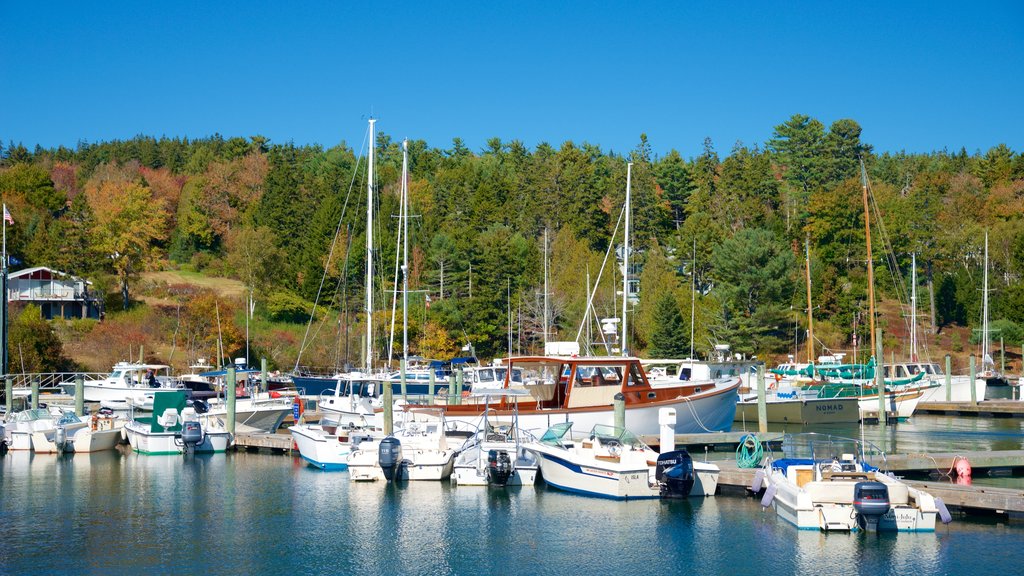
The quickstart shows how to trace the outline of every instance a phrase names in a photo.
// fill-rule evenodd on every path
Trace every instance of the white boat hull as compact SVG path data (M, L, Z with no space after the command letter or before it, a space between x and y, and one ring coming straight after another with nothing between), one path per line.
M148 425L132 422L124 427L128 441L134 451L145 455L168 455L184 453L185 447L173 432L165 432L155 433L148 430ZM229 432L221 430L207 430L204 425L204 432L203 441L195 446L195 453L224 453L232 440Z
M969 376L951 376L950 402L968 402L972 400ZM933 381L939 384L939 387L926 390L920 400L920 403L947 402L945 376L936 376ZM975 378L975 400L980 401L984 400L987 392L987 381L983 378Z
M766 479L768 486L775 486L776 491L771 505L775 507L778 516L802 530L839 531L856 531L860 529L852 502L853 484L844 488L844 496L827 498L815 498L814 494L821 482L810 482L801 489L787 479L781 470L775 470ZM879 473L875 478L890 487L890 495L896 492L906 492L909 498L893 501L891 510L879 520L878 530L899 531L922 532L934 531L937 511L931 496L914 488L899 490L895 485L906 486Z
M625 409L625 426L638 435L656 435L660 434L659 409L672 408L676 410L677 418L674 428L676 434L682 434L732 430L738 396L739 379L734 384L716 394L705 394L649 405L633 406L627 405ZM601 406L593 408L518 410L518 427L534 432L542 432L558 422L573 422L576 430L589 429L598 424L614 425L614 412L611 406ZM479 422L480 413L458 414L447 412L445 418L449 421L458 421L472 426ZM510 417L512 412L495 411L496 417Z
M93 430L86 425L71 428L66 426L67 434L67 439L63 449L64 452L79 452L86 453L113 449L122 439L121 426L103 430ZM60 451L55 441L55 433L45 434L41 432L36 432L33 437L32 450L37 453L56 453Z
M539 466L536 459L531 453L521 446L517 450L517 446L513 443L485 443L482 451L477 444L459 454L453 467L452 480L455 485L462 486L486 486L490 483L486 472L487 462L487 455L490 450L503 450L514 456L513 470L506 483L509 486L529 486L535 483Z
M312 465L323 470L348 470L348 459L351 452L351 447L346 438L328 434L319 426L297 425L292 426L289 430L302 458Z

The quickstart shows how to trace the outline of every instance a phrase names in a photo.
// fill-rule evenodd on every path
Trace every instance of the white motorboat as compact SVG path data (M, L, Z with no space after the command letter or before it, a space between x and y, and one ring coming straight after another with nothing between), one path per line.
M512 398L529 395L524 391L512 389L491 389L476 393L485 396L485 407L478 431L461 448L454 464L452 478L453 484L465 486L513 486L534 485L538 469L537 458L525 448L525 443L537 441L532 434L519 428L517 414L513 412L513 419L506 421L497 420L490 414L489 401L493 398Z
M673 450L660 455L627 430L615 426L595 425L588 436L581 440L573 440L571 434L572 422L557 424L548 429L538 442L530 443L526 447L537 456L545 483L559 489L585 495L616 499L700 496L713 495L717 487L719 468L713 464L694 462L686 450Z
M268 393L255 392L250 396L235 399L235 414L236 424L247 426L261 432L275 433L287 416L291 414L294 397L276 391ZM129 413L152 412L154 408L154 397L160 390L140 390L131 393L125 402L108 400L101 403L101 407L108 408L121 416ZM206 400L210 410L205 414L212 418L227 419L227 402L222 396Z
M782 442L785 457L779 459L767 458L764 467L755 477L753 489L758 492L762 482L767 486L761 506L774 506L779 517L801 529L819 529L823 531L887 530L894 531L934 531L936 515L941 514L944 523L950 518L942 502L923 491L908 485L869 464L865 458L865 443L857 440L813 433L786 435ZM872 446L874 452L880 455L884 464L884 454Z
M352 481L401 480L446 480L451 476L457 451L450 442L450 436L457 438L460 446L472 432L457 430L455 426L448 427L442 410L426 408L419 408L406 411L404 427L384 439L364 441L354 448L348 458L349 475Z
M83 420L69 412L58 421L55 430L47 432L39 431L33 433L32 442L32 450L36 453L43 453L94 452L113 449L122 439L122 429L125 423L124 419L116 417L108 411L93 414Z
M113 368L111 372L106 378L98 380L89 380L84 383L84 398L86 402L125 401L135 392L165 389L182 389L181 383L170 376L170 366L165 365L119 362Z
M220 453L226 451L232 439L230 433L225 429L223 421L218 418L212 418L205 414L200 414L199 410L205 410L205 404L197 401L191 406L186 406L186 395L184 391L163 391L155 393L153 413L149 416L135 418L124 427L124 432L133 450L142 454L153 455L204 453Z
M348 429L339 427L315 425L295 425L288 428L302 458L309 464L322 470L329 471L348 470L348 460L354 446L358 446L361 442L370 440L374 437L373 432Z
M5 439L10 450L34 450L36 441L44 443L52 441L58 428L65 428L69 431L84 427L86 423L82 422L71 412L66 412L56 407L25 410L15 413L7 423L5 429Z
M340 375L336 378L336 384L333 390L326 390L317 396L317 406L321 414L321 423L325 425L353 428L364 428L379 427L382 423L375 410L383 408L380 396L383 384L382 380L354 372Z

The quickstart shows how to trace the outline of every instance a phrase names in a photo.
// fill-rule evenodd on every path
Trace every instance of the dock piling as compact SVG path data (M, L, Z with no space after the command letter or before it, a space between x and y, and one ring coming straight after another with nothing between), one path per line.
M231 367L226 370L226 390L227 428L232 435L235 434L236 414L236 375L235 368Z
M75 387L75 414L80 417L85 416L84 405L84 374L76 374L74 379Z
M875 370L875 379L878 392L879 405L878 416L879 425L882 435L883 451L885 448L885 431L887 423L886 396L886 391L882 361L883 357L881 330L878 330L876 357L880 360L876 363Z
M433 402L434 400L436 381L436 376L434 368L430 368L429 373L428 394L430 397L430 402Z
M382 381L383 391L383 402L384 424L384 431L385 435L392 435L394 430L393 419L393 398L392 383L387 380Z
M400 384L401 396L404 402L408 403L407 386L407 360L403 357L400 361Z
M945 358L945 368L946 402L952 402L951 387L951 355L946 353ZM975 384L971 383L972 387Z
M977 405L976 390L976 380L977 376L976 369L976 358L974 354L971 354L969 360L970 395L972 405Z
M5 406L6 410L5 414L9 418L13 411L13 380L9 375L5 379Z
M38 409L39 399L39 395L40 381L38 376L33 376L31 382L31 409Z
M765 373L765 364L759 364L757 370L758 402L758 429L760 434L767 434L767 417L766 396Z
M625 397L620 391L613 396L614 426L621 429L625 429Z
M268 373L267 358L261 358L261 370L260 391L264 393L268 392Z

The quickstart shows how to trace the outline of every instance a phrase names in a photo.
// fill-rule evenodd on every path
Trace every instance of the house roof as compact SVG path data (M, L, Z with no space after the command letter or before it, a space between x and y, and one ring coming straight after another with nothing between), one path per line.
M55 277L65 277L77 280L83 280L78 277L61 271L48 268L48 267L39 266L24 269L9 273L7 278L12 279L24 277L30 277L39 272L46 272ZM86 283L91 285L92 283L84 279Z

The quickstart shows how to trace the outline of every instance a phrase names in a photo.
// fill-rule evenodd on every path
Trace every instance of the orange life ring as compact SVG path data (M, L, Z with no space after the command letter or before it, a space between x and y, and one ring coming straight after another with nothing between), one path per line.
M305 411L305 403L300 396L296 396L293 405L298 405L298 413L300 417Z

